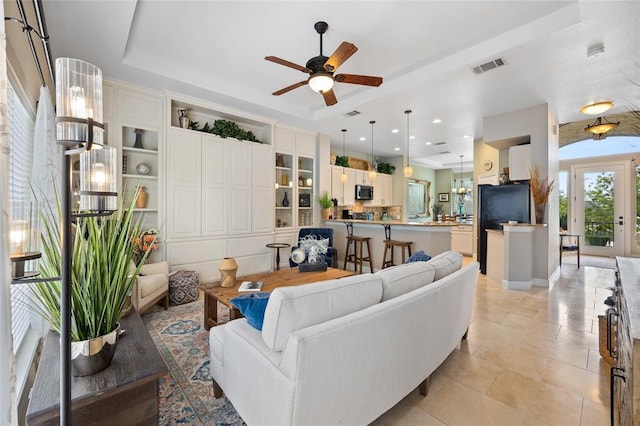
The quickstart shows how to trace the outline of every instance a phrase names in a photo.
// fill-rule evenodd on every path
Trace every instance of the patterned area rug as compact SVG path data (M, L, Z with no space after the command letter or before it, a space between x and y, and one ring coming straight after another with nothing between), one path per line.
M208 331L203 328L203 301L199 301L179 306L172 306L166 311L159 307L155 307L142 317L157 348L168 366L169 374L160 379L160 425L245 425L242 420L226 397L215 399L209 369ZM229 314L220 309L219 318Z

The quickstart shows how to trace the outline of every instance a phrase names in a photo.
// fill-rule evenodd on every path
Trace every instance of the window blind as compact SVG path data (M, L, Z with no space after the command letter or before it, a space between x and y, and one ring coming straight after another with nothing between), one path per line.
M22 103L10 83L7 92L7 99L9 126L10 160L9 173L9 200L30 199L31 191L29 181L31 174L33 147L34 118ZM14 354L18 350L30 325L29 313L26 306L28 290L22 285L12 285L11 292L12 326L13 344Z

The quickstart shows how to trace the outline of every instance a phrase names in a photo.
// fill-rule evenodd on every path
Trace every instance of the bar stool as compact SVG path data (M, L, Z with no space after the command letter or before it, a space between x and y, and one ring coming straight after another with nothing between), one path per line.
M408 257L412 256L411 249L412 242L392 240L388 239L384 241L384 248L382 268L383 269L387 267L395 265L394 252L394 247L400 247L402 255L402 263L406 262L407 257L405 257L405 247L408 253ZM390 259L387 259L387 254L389 250L390 254Z
M373 266L371 258L370 239L369 237L360 237L351 235L347 235L347 246L345 252L345 256L343 269L347 271L347 263L354 263L354 271L358 270L358 274L362 274L362 266L365 261L369 261L370 271L373 272ZM367 255L365 258L363 250L365 241L366 243L367 251ZM353 249L353 253L350 253L351 246Z

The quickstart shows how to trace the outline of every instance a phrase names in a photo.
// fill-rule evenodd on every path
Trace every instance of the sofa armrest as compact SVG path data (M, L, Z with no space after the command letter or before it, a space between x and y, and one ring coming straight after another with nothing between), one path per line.
M143 264L140 268L140 272L139 270L140 275L149 275L162 274L169 275L169 267L166 261L154 263L148 264Z
M277 365L282 353L271 351L264 342L259 331L248 325L247 320L243 318L224 323L224 347L223 351L224 365L224 380L223 391L247 424L292 424L292 418L295 387L295 383L282 373Z

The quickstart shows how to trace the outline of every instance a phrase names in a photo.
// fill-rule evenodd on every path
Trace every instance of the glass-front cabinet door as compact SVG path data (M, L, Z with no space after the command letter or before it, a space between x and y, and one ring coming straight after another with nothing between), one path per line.
M314 207L313 181L314 159L308 157L298 156L298 198L297 202L298 210L298 226L302 227L309 226L313 226L313 205Z
M275 186L275 206L276 212L275 216L276 220L275 227L280 228L293 227L293 209L294 203L293 199L294 193L294 180L293 155L290 154L275 152L275 175L276 179Z

